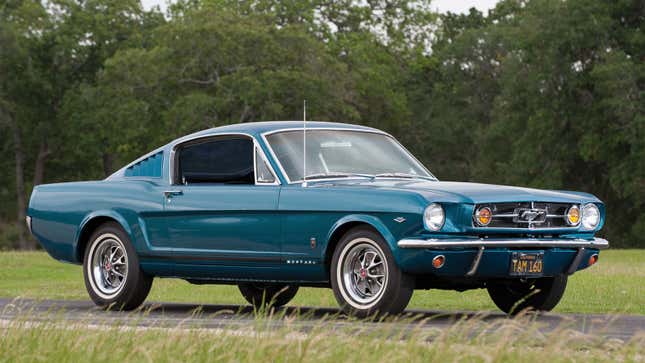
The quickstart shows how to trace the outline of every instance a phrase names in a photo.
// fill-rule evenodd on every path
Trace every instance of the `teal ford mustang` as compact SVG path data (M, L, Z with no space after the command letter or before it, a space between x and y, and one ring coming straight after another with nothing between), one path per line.
M486 288L495 304L505 312L552 309L563 296L569 275L596 263L600 249L608 247L608 241L593 236L604 224L605 208L601 201L587 193L440 181L391 136L374 128L337 123L315 122L262 122L217 127L180 138L138 159L104 180L43 185L33 189L26 221L31 232L53 258L83 265L85 284L92 300L99 306L133 310L145 300L154 277L180 278L196 284L236 284L247 301L255 305L283 306L293 298L300 286L331 287L343 311L359 316L399 313L406 308L414 289L447 289L460 290Z

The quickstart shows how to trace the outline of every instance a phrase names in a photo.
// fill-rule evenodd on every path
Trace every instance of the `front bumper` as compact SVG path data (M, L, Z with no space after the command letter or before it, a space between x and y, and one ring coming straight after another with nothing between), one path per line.
M533 239L529 238L525 239L485 239L452 239L448 240L432 239L423 240L415 239L402 239L396 244L401 248L449 249L456 248L477 248L481 247L488 248L552 248L556 247L561 248L584 248L603 249L608 248L609 244L607 240L600 238L593 238L592 240L578 239Z
M531 238L519 239L401 239L397 244L400 249L402 260L402 268L407 272L415 274L431 274L440 276L451 277L502 278L508 277L508 268L513 252L534 252L538 250L544 250L544 276L552 276L560 274L566 274L570 275L579 270L588 267L588 261L591 256L597 254L600 249L608 248L609 244L607 240L599 238L587 239L535 239ZM444 255L446 263L441 268L434 268L430 262L434 257Z

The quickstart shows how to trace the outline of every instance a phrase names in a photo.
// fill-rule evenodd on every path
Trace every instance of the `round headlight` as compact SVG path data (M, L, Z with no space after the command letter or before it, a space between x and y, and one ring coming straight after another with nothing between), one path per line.
M566 218L566 222L571 226L577 226L580 222L580 210L578 206L576 205L572 205L567 211L565 218Z
M583 228L588 230L595 229L599 225L600 221L600 212L598 208L595 204L590 203L585 205L584 206L582 212L582 218L581 222Z
M441 229L445 221L445 214L442 206L436 203L432 203L425 209L424 214L424 223L427 230L433 231L437 231Z
M480 207L475 213L474 218L477 225L482 226L486 226L491 222L492 218L492 212L490 208L486 207Z

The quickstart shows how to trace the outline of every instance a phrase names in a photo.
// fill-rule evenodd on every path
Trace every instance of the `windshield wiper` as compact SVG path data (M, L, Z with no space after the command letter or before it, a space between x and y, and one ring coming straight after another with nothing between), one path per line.
M375 176L370 174L352 173L329 172L331 173L320 173L308 175L306 177L307 180L319 179L334 178L339 178L360 177L374 179Z
M394 173L383 173L377 174L373 177L379 178L377 177L392 177L401 178L416 179L433 180L437 180L431 177L413 174L396 172L392 172Z

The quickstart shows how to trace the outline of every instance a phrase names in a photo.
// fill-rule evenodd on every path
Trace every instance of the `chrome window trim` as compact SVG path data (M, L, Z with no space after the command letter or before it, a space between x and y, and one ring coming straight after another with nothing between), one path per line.
M312 128L308 128L307 131L342 131L359 132L379 134L384 135L392 139L409 157L420 165L422 169L427 173L429 177L434 178L436 182L438 179L406 148L394 137L390 134L380 130L374 129L359 129L336 127L314 127ZM271 156L275 162L287 183L288 184L294 184L303 183L303 179L292 181L285 171L280 161L277 157L272 147L267 138L267 136L278 133L296 131L304 131L304 127L294 127L290 128L286 128L268 131L261 134L261 136ZM352 179L354 178L334 178L334 180L345 180ZM316 180L316 182L329 181L333 179L322 179L320 180ZM395 177L387 177L389 178L396 179Z
M175 171L175 161L177 149L182 145L186 143L202 139L206 139L230 136L241 136L250 138L253 141L254 185L259 186L280 185L281 183L275 171L270 163L269 163L267 158L257 139L251 134L239 132L233 132L231 133L218 133L203 135L199 135L189 138L185 138L172 145L169 155L168 162L163 164L168 164L168 179L169 185L183 185L174 183ZM259 151L262 158L266 162L269 169L274 178L274 183L258 182L257 177L257 172L256 151Z
M254 138L254 152L253 156L254 162L254 171L255 185L279 185L279 180L273 169L264 152L257 141ZM273 177L273 182L263 182L258 180L258 170L257 157L258 153L264 163L268 168L270 172Z

